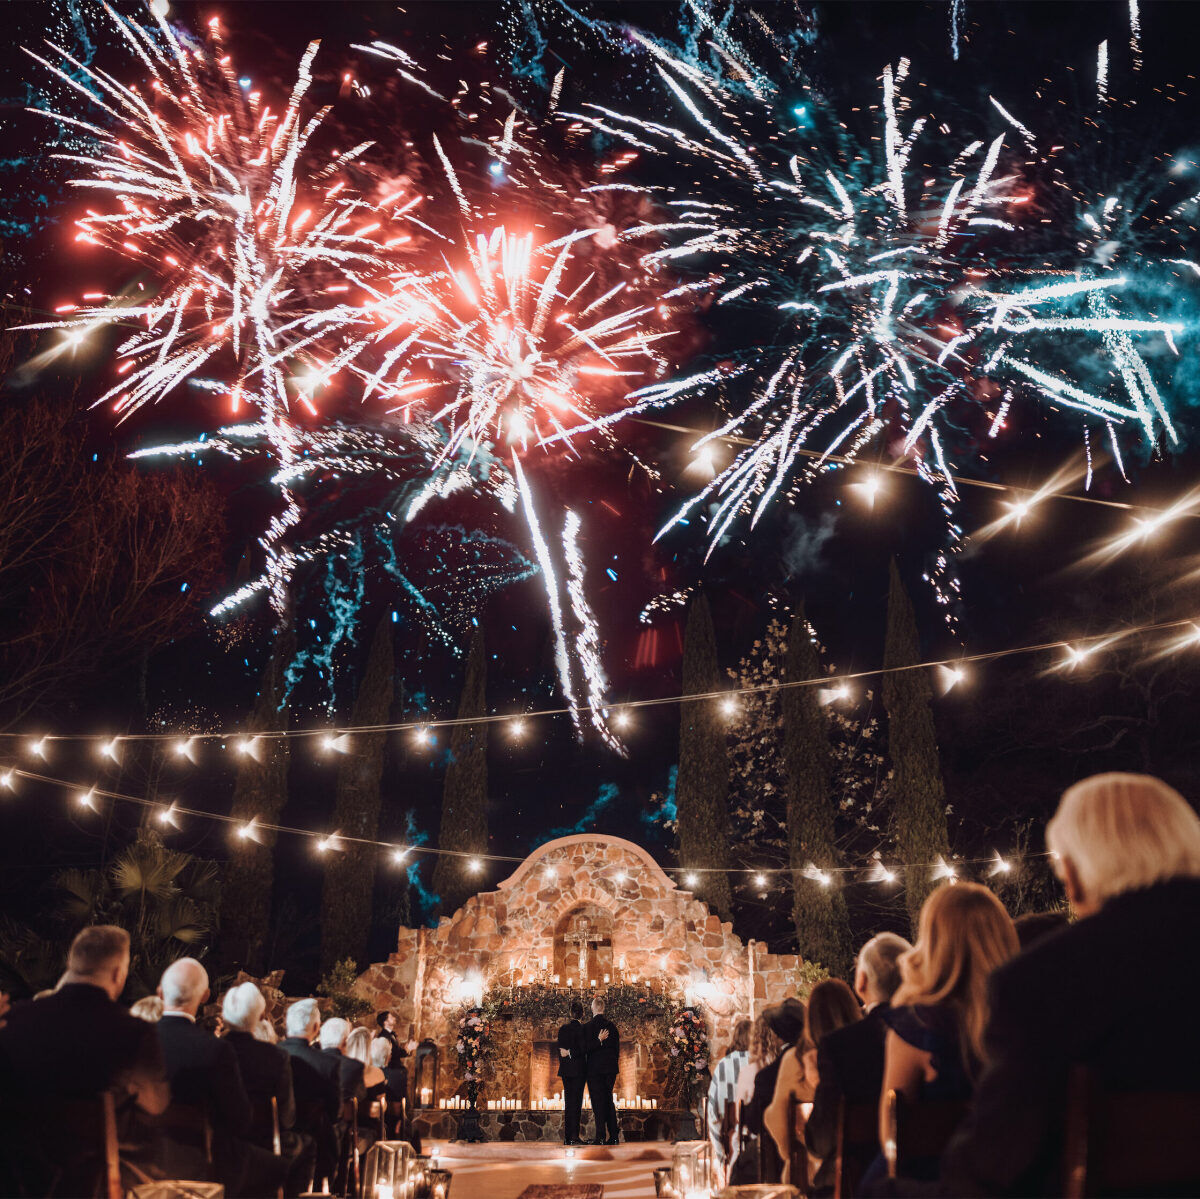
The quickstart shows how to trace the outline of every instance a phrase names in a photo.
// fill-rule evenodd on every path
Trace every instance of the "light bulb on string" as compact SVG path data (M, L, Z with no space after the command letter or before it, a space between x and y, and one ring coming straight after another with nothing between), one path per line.
M767 879L764 873L758 872L753 877L753 881L755 886L761 889L767 887Z
M1012 863L1005 859L997 851L992 862L989 872L989 876L994 877L998 875L1006 875L1012 872Z
M473 856L468 860L467 865L468 870L473 874L477 874L481 872L483 867L483 863L481 858L477 856Z
M173 751L176 756L183 758L193 763L195 762L194 753L196 741L195 737L188 737L177 740L174 744Z
M333 753L344 754L348 752L350 744L350 738L348 734L337 735L330 733L323 736L320 743L323 751L327 753Z
M944 880L951 882L956 882L958 877L956 871L952 865L946 861L942 855L938 855L931 876L934 882Z
M343 847L339 839L339 834L335 832L317 840L317 852L324 853L331 851L340 851Z
M0 786L9 791L15 791L15 770L11 768L0 773Z
M247 840L258 843L258 835L259 831L256 816L252 818L237 828L236 835L243 840Z
M244 756L248 756L257 760L258 758L259 737L255 736L238 738L234 743L234 747L238 753Z
M95 803L96 797L94 787L84 792L78 793L76 798L79 806L95 811Z
M393 847L391 854L393 863L397 865L403 865L407 863L408 852L407 848L401 847Z
M698 875L694 872L688 872L684 877L684 882L687 887L694 890L699 884L700 880Z
M802 872L803 877L817 883L823 887L829 887L833 881L831 873L818 867L814 863L809 863L804 868Z
M848 699L851 695L851 689L848 683L839 683L834 686L818 688L818 700L821 704L826 705Z
M877 498L883 489L883 481L877 473L872 472L860 481L850 485L858 491L868 509L873 509Z
M29 752L34 756L44 761L47 759L48 737L42 736L32 741L29 746Z
M613 712L612 722L615 727L621 730L627 730L631 722L631 717L629 711L624 708L618 708Z
M727 696L720 701L720 710L722 715L727 719L731 719L737 715L738 709L738 705L736 697L732 696Z
M179 828L176 804L173 802L167 806L159 810L157 814L158 821L173 828Z
M960 666L952 666L942 665L938 667L938 672L942 693L946 694L956 686L963 682L966 677L966 670Z
M1082 664L1087 661L1094 651L1094 647L1089 646L1077 647L1070 645L1066 645L1065 649L1068 656L1068 660L1067 664L1069 668L1074 668Z
M415 730L413 736L416 743L420 746L425 747L430 745L433 740L433 735L428 726L421 726Z
M524 737L526 730L526 725L524 719L517 718L510 721L508 730L511 738L518 741Z
M120 744L119 739L115 738L111 738L101 744L100 749L101 756L105 757L114 762L119 762Z
M897 876L896 872L886 867L880 858L876 857L874 863L866 881L876 883L893 883L897 880Z

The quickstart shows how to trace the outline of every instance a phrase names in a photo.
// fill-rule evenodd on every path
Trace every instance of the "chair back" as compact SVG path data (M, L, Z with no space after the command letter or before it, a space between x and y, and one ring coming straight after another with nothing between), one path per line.
M884 1102L885 1124L882 1148L890 1180L905 1174L905 1161L939 1158L966 1114L968 1105L966 1101L954 1100L928 1101L909 1103L894 1090L888 1090Z
M805 1135L805 1119L799 1099L794 1094L789 1097L786 1129L787 1133L787 1154L788 1182L803 1195L808 1195L808 1156Z
M851 1199L866 1168L879 1152L879 1109L877 1103L847 1103L844 1097L839 1101L834 1182L834 1199Z
M1200 1194L1200 1091L1178 1092L1114 1092L1104 1090L1094 1076L1083 1066L1074 1067L1069 1080L1066 1127L1064 1193L1068 1199L1081 1199L1085 1196L1152 1194L1158 1196Z

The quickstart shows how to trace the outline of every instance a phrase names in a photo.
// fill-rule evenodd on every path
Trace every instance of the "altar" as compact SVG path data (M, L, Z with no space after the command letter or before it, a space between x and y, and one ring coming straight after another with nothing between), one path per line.
M437 1068L416 1081L415 1106L424 1135L447 1135L461 1109L463 1089L455 1047L459 1015L477 1006L487 1013L489 1032L479 1103L485 1131L499 1139L561 1139L561 1090L557 1077L556 1030L568 1019L570 1002L602 995L621 1036L620 1071L615 1090L623 1128L657 1138L679 1100L670 1090L670 1057L666 1042L667 1021L686 1004L704 1016L714 1060L725 1052L735 1021L796 992L799 957L768 954L762 945L742 942L706 905L676 884L641 847L620 838L587 834L553 840L539 847L495 889L475 895L433 929L399 929L396 952L361 976L355 989L378 1009L396 1012L399 1032L438 1046Z

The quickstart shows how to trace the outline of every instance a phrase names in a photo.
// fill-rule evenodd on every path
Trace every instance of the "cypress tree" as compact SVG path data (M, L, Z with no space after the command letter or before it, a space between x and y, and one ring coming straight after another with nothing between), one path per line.
M786 820L793 891L793 915L799 951L806 960L819 963L837 977L849 968L849 925L844 896L834 885L827 886L803 873L809 863L824 871L836 865L830 750L825 715L820 704L816 687L791 687L780 692L783 732L783 753L786 776ZM811 637L802 605L790 625L784 675L785 681L816 678L820 672L818 648Z
M444 783L438 847L459 852L438 856L432 876L432 889L440 898L440 912L451 915L476 889L467 868L467 860L459 854L486 853L488 844L486 748L488 725L484 723L463 723L452 726L449 743L449 763ZM459 721L486 715L486 665L482 628L477 628L471 642L458 714Z
M342 849L327 855L321 913L321 970L325 974L341 959L365 962L371 922L372 902L378 852L373 846L347 841ZM354 733L348 752L339 762L332 827L347 838L377 839L381 800L380 791L386 732ZM387 723L394 695L393 626L389 615L384 617L376 628L350 722L355 726L369 726Z
M726 726L717 699L682 702L679 762L676 789L679 853L684 868L700 870L697 894L725 920L731 919L731 891L727 872L729 825L727 804L729 775ZM701 594L690 603L685 630L682 667L682 691L684 695L711 693L722 688L717 658L714 627L708 600Z
M225 973L241 969L260 977L269 968L264 956L269 930L274 874L275 833L264 828L258 835L258 841L235 837L222 882L219 955ZM251 752L240 754L230 816L241 822L277 823L288 799L289 741L285 737L263 737L253 743ZM288 727L288 713L284 706L286 668L294 653L295 640L290 621L277 634L273 651L262 676L256 702L245 725L246 737Z
M899 852L906 865L906 897L914 938L921 904L933 888L929 863L948 852L945 793L930 701L931 690L924 670L910 669L884 674L882 692L888 719L888 744L893 774L889 785ZM884 670L889 671L920 662L920 648L912 604L893 559L891 565Z

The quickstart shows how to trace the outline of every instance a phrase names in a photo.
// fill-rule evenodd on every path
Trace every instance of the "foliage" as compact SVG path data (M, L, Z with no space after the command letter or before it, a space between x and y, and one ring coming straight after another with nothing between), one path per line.
M346 958L334 963L323 977L317 987L317 994L328 997L331 1001L332 1015L352 1020L366 1015L373 1010L371 1002L352 992L357 979L357 966L354 959Z
M482 1009L491 1021L503 1017L527 1018L536 1020L565 1021L571 1001L577 999L587 1005L596 992L592 990L567 990L549 985L534 984L513 988L502 987L489 991L483 998ZM679 1009L678 1003L665 993L650 991L631 983L619 983L603 988L606 1016L618 1024L630 1024L641 1020L662 1018L670 1021Z
M834 842L834 805L831 788L831 757L824 712L815 686L785 688L780 697L783 722L783 753L786 766L786 818L793 897L793 915L799 952L805 959L820 962L838 975L848 972L850 960L850 933L845 899L840 887L806 876L806 869L830 870L838 865ZM820 667L818 645L800 607L789 630L785 675L788 682L819 677Z
M915 935L920 908L933 886L931 864L948 850L946 799L930 702L931 692L925 670L899 669L921 662L920 647L912 604L893 559L890 566L890 584L884 662L883 697L888 716L888 751L892 767L891 792L897 848L906 867L905 891L911 926Z
M676 1011L668 1029L667 1038L670 1060L665 1089L668 1095L683 1097L686 1105L691 1107L702 1084L702 1076L709 1068L709 1046L707 1028L701 1015L691 1006Z
M156 830L143 826L134 842L118 853L106 867L88 870L66 869L55 875L50 885L50 899L43 926L34 928L6 920L0 928L0 966L9 985L15 983L35 990L54 985L65 966L66 951L75 934L88 924L116 924L130 933L131 961L127 993L138 997L153 992L166 966L181 956L205 957L207 940L216 928L219 896L219 869L216 863L166 848Z
M449 763L444 783L441 820L438 842L439 848L458 852L438 855L433 872L432 884L434 892L441 897L441 912L454 912L476 889L466 872L466 859L460 855L486 852L488 843L486 755L488 724L473 723L471 719L486 715L486 663L482 630L477 627L471 642L458 714L459 723L452 727L449 743Z
M474 1007L461 1015L458 1021L458 1034L456 1042L456 1050L463 1076L468 1103L471 1108L477 1108L482 1069L490 1049L490 1021L481 1008Z
M321 913L321 963L328 970L341 956L366 959L378 851L369 842L377 840L381 799L380 786L387 735L383 732L355 734L350 750L339 762L333 827L350 839L340 851L327 854ZM388 615L378 623L350 723L356 727L380 726L388 721L394 692L393 625Z
M796 997L807 1003L815 986L820 982L830 977L830 971L818 962L802 960L797 968L794 981Z
M219 954L224 970L246 969L250 974L264 970L274 876L274 847L277 834L264 827L259 840L235 837L225 871L222 910L222 935ZM241 822L256 818L264 824L276 823L288 799L287 776L290 750L288 737L259 739L252 753L240 754L231 810L232 818ZM244 727L247 736L288 726L288 711L284 703L285 669L295 650L295 633L290 622L276 634L271 656L264 671L254 707Z
M729 822L727 804L729 776L726 722L715 699L682 702L680 706L680 748L676 795L680 862L685 868L700 871L696 893L725 920L731 920L732 898L728 875ZM698 594L689 607L685 631L682 670L682 691L684 696L717 692L721 685L711 612L706 597Z

